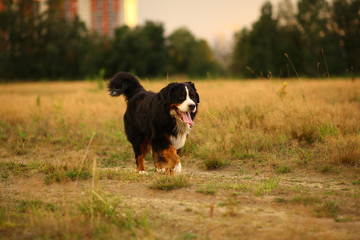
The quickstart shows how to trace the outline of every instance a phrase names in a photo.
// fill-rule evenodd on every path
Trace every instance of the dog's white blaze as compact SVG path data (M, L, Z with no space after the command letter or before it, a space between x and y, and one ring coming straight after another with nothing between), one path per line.
M176 173L181 173L182 167L181 163L180 162L174 167L173 171Z
M190 98L189 93L187 86L185 86L186 94L186 98L184 102L178 106L178 109L183 112L187 112L191 109L189 109L189 105L193 105L197 106L195 104L195 102ZM196 111L196 107L195 108L193 111L194 112Z

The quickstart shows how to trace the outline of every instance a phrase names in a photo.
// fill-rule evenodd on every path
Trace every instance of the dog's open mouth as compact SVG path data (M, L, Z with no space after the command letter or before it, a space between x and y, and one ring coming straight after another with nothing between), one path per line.
M176 108L176 110L175 108L177 114L181 120L185 123L187 123L191 125L191 126L195 124L192 120L190 113L190 111L186 112L183 112Z

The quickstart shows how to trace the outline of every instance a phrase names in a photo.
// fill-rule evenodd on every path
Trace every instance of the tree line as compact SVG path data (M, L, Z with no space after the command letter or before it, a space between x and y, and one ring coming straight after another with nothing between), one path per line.
M298 0L296 10L291 0L283 0L279 5L276 17L271 2L265 2L261 9L260 18L249 28L245 28L234 34L233 48L228 66L220 65L206 41L196 38L187 28L179 28L166 37L163 23L148 21L143 25L132 28L125 26L117 28L111 38L99 35L88 30L83 22L76 18L72 21L67 21L59 8L53 7L42 13L33 9L34 0L6 0L0 13L0 79L84 79L101 73L107 78L119 71L129 71L141 77L154 77L169 74L184 74L197 77L226 75L228 76L269 78L273 76L280 77L294 77L298 75L312 77L326 77L332 75L358 75L360 71L360 0Z
M89 31L83 22L76 18L72 21L66 21L60 7L53 7L42 13L38 12L33 8L34 0L25 0L17 1L7 0L0 14L0 78L7 79L75 79L91 78L92 76L101 74L110 77L118 71L126 71L134 73L141 77L147 77L166 76L166 74L186 74L192 76L206 76L209 72L216 73L220 71L220 66L215 59L212 51L206 41L197 38L186 28L179 28L166 37L164 28L162 23L148 21L144 25L133 28L122 26L116 29L113 37L107 37Z
M275 17L271 2L267 2L262 6L260 18L253 24L251 29L245 28L235 34L235 43L232 56L231 72L246 77L269 77L273 76L286 77L297 77L297 75L312 77L329 77L329 75L353 76L360 74L360 0L335 0L331 1L321 0L298 0L297 5L297 10L295 10L291 0L283 0L278 7L278 13Z

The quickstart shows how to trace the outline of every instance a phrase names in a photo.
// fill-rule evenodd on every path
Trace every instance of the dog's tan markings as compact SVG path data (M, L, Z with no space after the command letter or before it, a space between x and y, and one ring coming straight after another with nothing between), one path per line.
M172 108L177 107L181 104L176 103L172 103L174 104L171 104L169 109L174 109Z
M166 160L172 169L173 168L180 162L180 159L178 155L177 156L177 152L174 147L170 145L170 147L169 148L162 151L162 155Z
M162 151L159 154L155 153L153 155L155 163L155 165L157 169L157 171L162 172L166 174L173 174L173 171L175 167L176 166L180 163L180 159L175 148L174 147L170 145L169 148Z
M148 141L146 137L143 142L140 146L140 154L137 158L137 170L138 172L143 171L145 171L145 165L144 160L146 153L147 155L148 149Z

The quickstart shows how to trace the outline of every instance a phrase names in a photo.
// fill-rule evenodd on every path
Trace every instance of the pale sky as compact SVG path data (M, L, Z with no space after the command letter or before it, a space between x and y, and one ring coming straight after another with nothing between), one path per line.
M210 45L214 45L216 36L222 36L228 42L232 40L234 32L246 27L250 27L258 18L260 14L260 9L266 0L180 0L138 0L138 23L142 25L147 20L159 21L163 23L166 31L166 36L176 29L183 26L187 27L197 38L203 38L207 40ZM275 9L281 0L270 0Z

